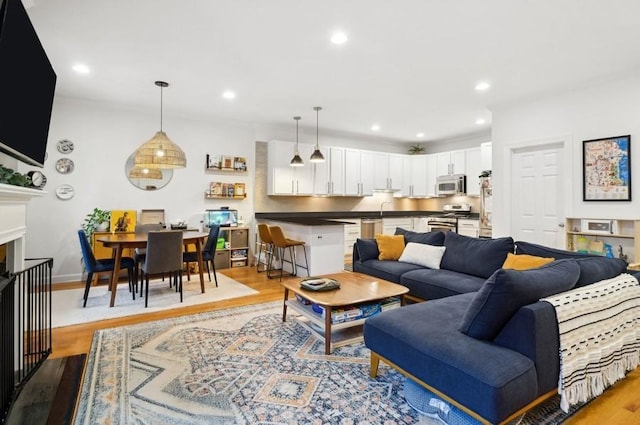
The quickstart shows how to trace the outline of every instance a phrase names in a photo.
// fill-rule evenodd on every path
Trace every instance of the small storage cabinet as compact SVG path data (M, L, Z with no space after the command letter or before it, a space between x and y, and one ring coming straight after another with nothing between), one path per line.
M214 262L216 269L221 269L241 267L245 267L249 266L249 229L245 227L220 227L219 240L220 241L216 251Z
M567 250L602 255L607 255L607 246L611 247L610 255L616 258L622 258L631 263L635 263L640 260L636 253L640 253L640 220L631 219L581 218L567 218L565 225Z
M462 235L476 238L479 237L479 220L473 219L458 219L457 228L457 232Z

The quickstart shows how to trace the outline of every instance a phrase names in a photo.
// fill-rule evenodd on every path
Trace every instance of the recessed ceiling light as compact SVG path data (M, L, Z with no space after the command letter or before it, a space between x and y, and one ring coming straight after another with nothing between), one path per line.
M489 89L491 87L489 83L485 82L480 82L476 84L475 89L477 91L485 91Z
M76 72L82 74L88 74L90 71L89 67L87 65L83 64L76 64L72 66L72 69Z
M374 124L371 126L371 130L374 131L378 131L380 130L380 126L378 124Z
M425 133L421 132L417 133L416 136L417 138L421 138L425 137Z
M475 121L475 123L478 125L482 125L486 123L486 120L481 118L480 118Z
M235 98L236 96L235 92L231 91L225 91L222 95L223 98L230 100Z
M345 43L349 40L346 34L342 32L335 32L331 37L331 39L330 39L333 44L340 45Z

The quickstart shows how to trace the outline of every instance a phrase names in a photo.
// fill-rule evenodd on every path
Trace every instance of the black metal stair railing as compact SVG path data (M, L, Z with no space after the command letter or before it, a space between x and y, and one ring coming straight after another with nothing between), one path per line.
M4 421L11 405L25 384L48 357L52 348L52 333L51 329L52 317L52 275L53 258L27 260L25 270L0 277L0 424Z

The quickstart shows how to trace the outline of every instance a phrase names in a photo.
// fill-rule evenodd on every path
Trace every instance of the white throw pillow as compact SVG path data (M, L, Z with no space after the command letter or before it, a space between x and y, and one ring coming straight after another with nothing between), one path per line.
M440 269L440 264L446 248L443 246L435 246L426 244L409 242L406 246L398 261L410 263L433 269Z

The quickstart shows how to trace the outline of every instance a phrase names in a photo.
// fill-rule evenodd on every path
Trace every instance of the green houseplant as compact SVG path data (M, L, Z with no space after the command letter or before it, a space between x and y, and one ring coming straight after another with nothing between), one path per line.
M4 166L0 164L0 183L18 186L27 187L31 185L31 179L27 176Z
M92 234L96 231L103 231L108 230L110 217L111 213L110 210L103 210L98 208L94 208L92 212L86 215L82 228L90 242L92 239Z
M415 155L421 154L424 153L425 149L423 146L419 145L412 145L408 150L410 154Z

